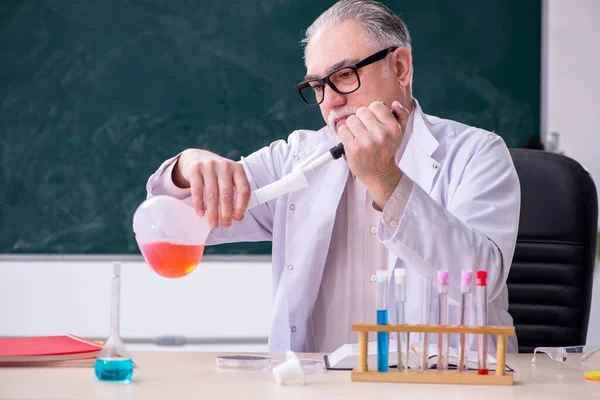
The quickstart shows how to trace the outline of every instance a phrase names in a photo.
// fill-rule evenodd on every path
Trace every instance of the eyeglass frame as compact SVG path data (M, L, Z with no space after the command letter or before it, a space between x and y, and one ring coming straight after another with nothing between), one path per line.
M326 84L338 94L350 94L358 90L361 86L360 76L358 72L358 69L372 64L383 59L391 52L396 50L398 46L394 47L390 47L377 52L357 63L341 67L331 72L323 78L309 79L301 82L295 86L295 90L305 103L311 107L319 106L324 100L325 95L324 90ZM357 78L358 84L356 88L348 92L342 92L330 81L330 77L334 74L344 69L348 69L348 68L352 69ZM315 104L309 103L303 95L302 90L311 86L308 82L318 82L323 88L323 95L322 100Z

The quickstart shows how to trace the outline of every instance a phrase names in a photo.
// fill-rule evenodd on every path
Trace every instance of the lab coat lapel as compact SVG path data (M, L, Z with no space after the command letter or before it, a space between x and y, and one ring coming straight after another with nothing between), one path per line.
M300 264L293 269L294 273L282 275L288 296L289 318L290 324L295 324L296 330L291 339L291 348L300 349L307 337L311 341L312 333L303 330L308 328L308 322L317 298L332 234L337 208L347 180L349 169L345 160L334 160L326 167L316 171L308 176L309 188L291 194L289 199L288 206L292 211L288 211L288 223L286 227L286 236L293 239L286 241L286 257L290 263ZM314 251L308 251L307 245L314 242L318 243ZM329 149L327 147L315 153L320 154Z
M400 161L399 166L403 173L407 175L415 183L428 193L431 193L434 180L441 167L440 163L431 156L440 145L427 126L424 115L417 101L414 100L415 108L414 106L413 129L409 141ZM390 251L388 258L388 271L391 277L396 264L402 264L395 254Z
M424 116L417 102L415 102L413 125L413 130L405 151L400 161L399 166L402 171L425 191L430 194L432 188L434 179L440 168L440 163L433 158L431 156L437 148L439 144L427 126L424 120Z
M304 240L315 240L319 242L319 247L325 250L308 255L306 262L311 266L312 271L307 277L317 283L309 288L308 298L316 300L331 239L337 208L348 178L349 170L346 160L335 160L320 174L315 174L314 179L310 180L311 193L306 193L304 199L299 196L298 201L311 206L311 220L306 222L301 230ZM307 220L306 215L298 217Z

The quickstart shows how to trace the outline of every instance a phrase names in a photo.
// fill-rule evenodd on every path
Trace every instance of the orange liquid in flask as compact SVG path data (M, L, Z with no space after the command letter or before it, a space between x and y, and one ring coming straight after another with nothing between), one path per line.
M204 245L189 245L175 244L167 242L156 242L141 246L146 260L149 264L159 275L169 278L177 278L185 276L194 270L202 257L204 249Z

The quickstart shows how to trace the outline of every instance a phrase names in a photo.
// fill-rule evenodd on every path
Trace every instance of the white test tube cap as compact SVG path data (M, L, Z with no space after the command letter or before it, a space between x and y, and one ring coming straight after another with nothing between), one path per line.
M287 361L273 368L272 373L274 377L276 382L280 385L300 384L304 385L304 372L300 361L294 352L288 350L287 355Z
M387 283L388 281L388 271L386 270L377 270L375 276L376 274L376 282L381 283Z
M404 284L405 282L405 278L406 272L404 268L398 268L394 269L394 274L395 282L397 285Z

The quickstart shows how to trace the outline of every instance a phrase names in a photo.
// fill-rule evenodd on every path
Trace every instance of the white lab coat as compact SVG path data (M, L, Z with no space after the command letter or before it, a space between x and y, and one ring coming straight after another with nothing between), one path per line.
M508 313L508 297L506 282L515 246L520 210L520 186L510 155L503 140L493 133L424 114L415 100L413 131L399 165L404 174L415 183L397 228L393 229L379 221L378 238L389 250L388 268L405 267L407 272L407 323L421 322L420 298L421 285L417 283L425 276L435 277L437 269L449 269L450 323L458 323L459 281L462 269L486 269L488 273L488 318L491 325L512 325L512 319ZM310 318L319 291L337 207L349 173L348 163L341 159L332 162L308 176L309 187L280 197L248 211L244 220L226 229L219 227L209 235L207 245L232 242L273 240L272 279L274 302L269 341L269 351L280 352L288 350L303 351L312 334ZM325 126L320 131L297 130L286 141L277 141L241 160L253 190L279 179L291 171L293 167L305 164L327 151L336 144ZM148 181L148 195L169 194L183 198L189 195L189 190L175 193L160 183L168 166L173 163L174 158L166 161ZM508 337L508 351L517 352L517 337ZM437 315L437 303L432 301L431 316Z

